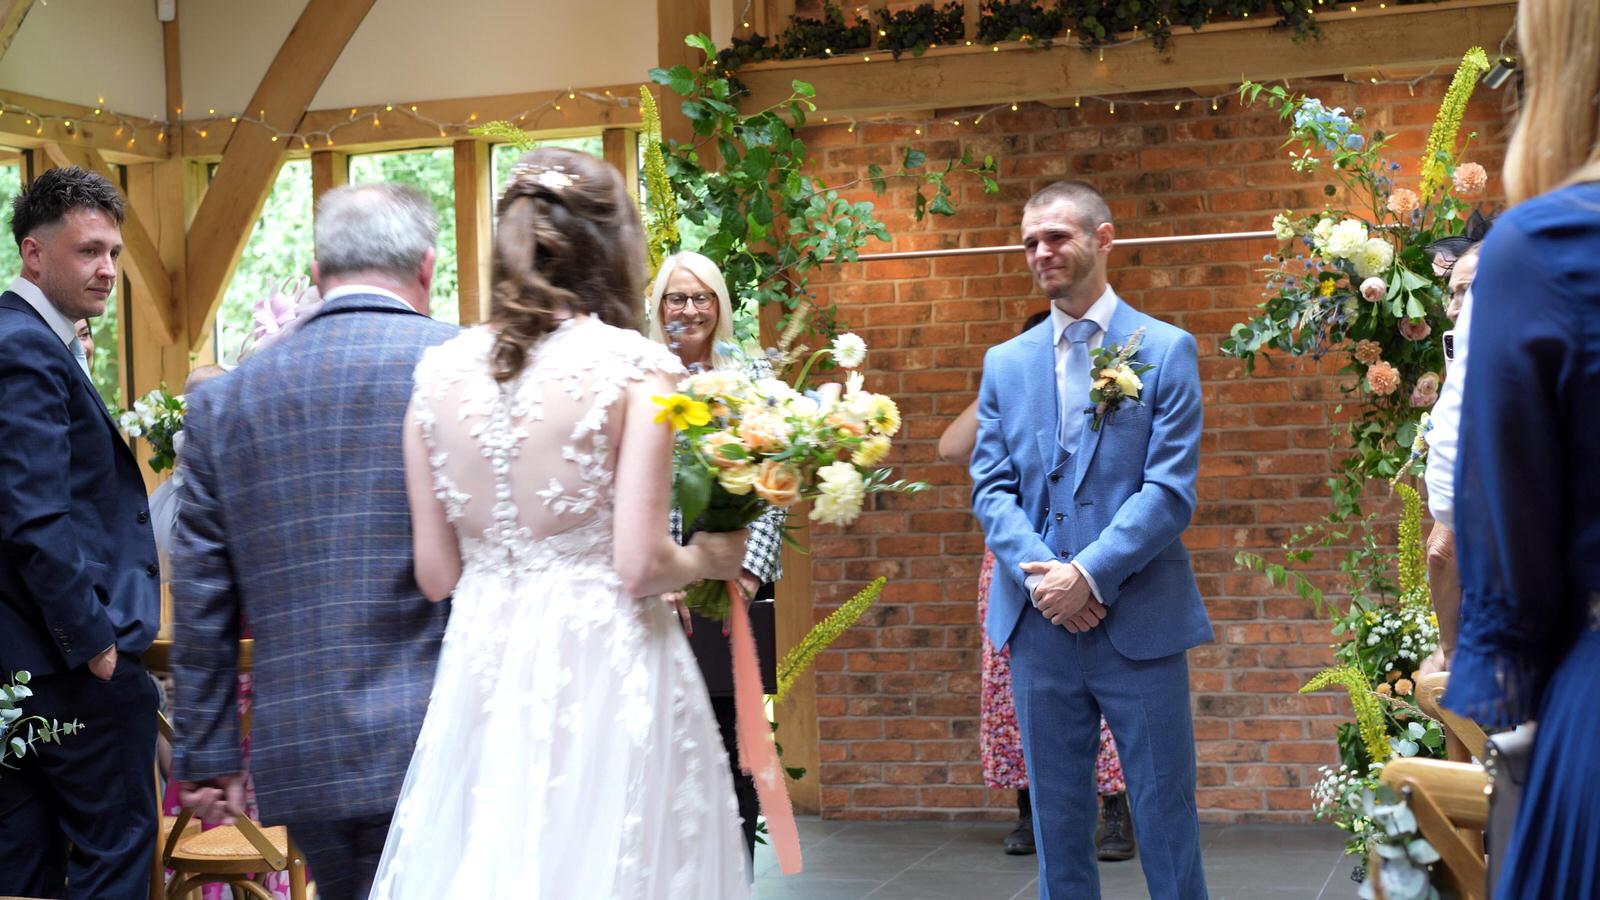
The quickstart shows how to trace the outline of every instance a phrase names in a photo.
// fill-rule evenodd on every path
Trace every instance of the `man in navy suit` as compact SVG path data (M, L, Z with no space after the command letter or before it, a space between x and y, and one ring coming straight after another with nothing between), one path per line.
M1110 213L1100 194L1083 182L1056 182L1037 193L1023 208L1022 235L1028 266L1051 303L1050 318L986 354L979 398L977 442L971 460L974 509L997 561L985 627L995 646L1010 645L1014 693L1033 803L1041 899L1092 900L1100 895L1093 840L1097 816L1094 774L1101 714L1110 725L1124 767L1147 886L1154 900L1198 900L1205 897L1195 802L1196 767L1185 650L1213 637L1181 536L1193 513L1202 413L1195 338L1134 309L1108 286L1107 259L1114 240ZM1130 362L1154 367L1119 381L1130 394L1114 409L1099 409L1089 395L1099 377L1095 351L1127 347L1137 334L1141 342Z
M243 814L243 781L236 693L240 624L247 619L255 642L251 773L262 820L284 825L306 855L323 899L366 898L426 709L450 605L427 602L414 579L411 526L402 453L403 423L422 351L453 336L458 328L428 318L438 222L431 201L414 190L389 183L336 188L320 199L315 224L315 265L322 305L285 337L191 394L181 464L185 478L172 553L177 731L174 766L188 803L209 820Z
M124 200L105 178L75 167L48 171L36 178L13 202L12 228L20 250L23 271L0 298L0 649L0 676L27 669L33 676L25 713L84 724L81 732L30 750L14 769L0 770L0 895L64 898L70 880L72 898L145 898L157 826L153 773L157 726L157 690L140 661L159 625L159 573L143 481L136 461L92 384L73 321L102 315L117 282Z

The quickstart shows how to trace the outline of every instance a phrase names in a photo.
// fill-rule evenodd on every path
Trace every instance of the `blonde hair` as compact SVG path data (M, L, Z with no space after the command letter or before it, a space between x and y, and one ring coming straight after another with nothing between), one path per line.
M717 295L718 318L712 338L713 342L711 357L713 368L726 368L738 365L738 361L719 351L718 345L734 343L732 303L725 280L715 263L703 255L690 251L681 251L664 258L648 294L648 310L649 323L647 337L669 347L671 342L663 327L662 298L667 284L675 272L682 268L697 278Z
M1507 150L1503 173L1510 202L1518 203L1568 183L1600 180L1600 4L1593 0L1522 0L1518 7L1518 36L1526 77L1519 118Z

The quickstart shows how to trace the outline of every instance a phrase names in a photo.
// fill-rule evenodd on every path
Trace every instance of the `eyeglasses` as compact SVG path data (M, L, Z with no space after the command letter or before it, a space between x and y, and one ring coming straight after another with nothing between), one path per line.
M712 292L703 292L692 294L678 293L666 293L662 299L664 306L670 311L682 311L691 301L697 310L704 311L711 309L717 301L717 295Z

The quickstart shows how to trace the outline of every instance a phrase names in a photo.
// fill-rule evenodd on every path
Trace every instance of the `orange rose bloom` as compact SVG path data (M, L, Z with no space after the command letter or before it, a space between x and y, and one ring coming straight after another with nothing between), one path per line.
M760 465L755 486L755 490L761 499L777 507L788 507L798 500L801 483L801 474L799 469L791 463L769 460Z
M726 445L743 446L743 442L738 437L727 431L719 431L708 435L704 440L705 454L714 465L720 468L733 468L744 464L748 461L743 457L730 457L723 454L720 449Z

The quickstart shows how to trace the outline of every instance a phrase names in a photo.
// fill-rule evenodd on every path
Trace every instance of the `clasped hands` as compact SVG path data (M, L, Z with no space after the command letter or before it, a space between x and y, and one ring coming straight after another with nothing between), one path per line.
M209 824L232 825L236 817L245 816L245 784L246 776L242 773L235 773L199 782L179 782L179 799L183 807L192 810L197 817Z
M1053 560L1021 563L1020 567L1025 577L1040 574L1044 577L1032 590L1032 603L1053 624L1061 626L1074 633L1086 632L1099 625L1106 615L1106 607L1094 598L1089 583L1077 566Z

